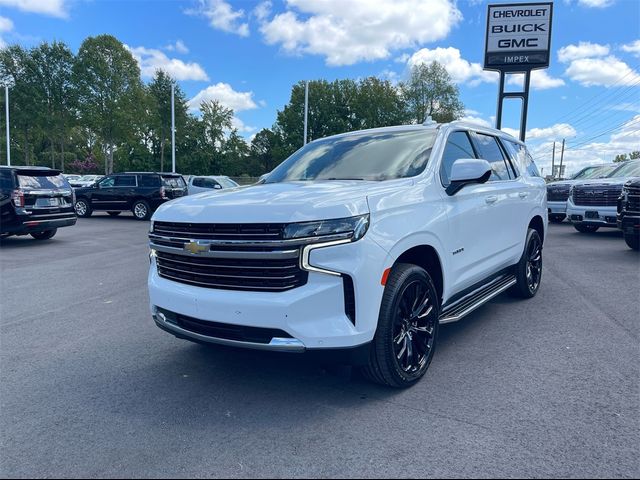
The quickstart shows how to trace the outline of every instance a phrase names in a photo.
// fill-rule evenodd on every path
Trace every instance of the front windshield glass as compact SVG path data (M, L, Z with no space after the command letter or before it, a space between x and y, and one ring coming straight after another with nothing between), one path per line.
M595 167L588 167L581 170L577 173L570 178L572 179L576 179L589 178L589 176L599 167L593 166Z
M587 179L596 178L603 178L610 174L616 167L614 166L609 165L605 166L597 167L594 169L589 171L589 173L583 177Z
M266 177L265 183L324 180L369 180L378 181L415 176L422 172L427 164L436 135L436 130L417 130L394 132L365 132L317 140L298 150Z
M617 168L610 174L608 176L609 178L628 177L633 177L640 176L640 162L634 162L626 162Z

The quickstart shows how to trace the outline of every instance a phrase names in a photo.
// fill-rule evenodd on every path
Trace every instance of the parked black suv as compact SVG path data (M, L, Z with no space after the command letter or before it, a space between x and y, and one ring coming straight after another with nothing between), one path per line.
M159 205L169 200L183 196L187 194L187 187L181 175L169 173L130 172L107 175L92 186L75 189L76 200L75 205L75 210L79 217L89 217L93 211L106 211L113 216L119 215L123 211L130 210L138 220L147 220Z
M617 209L617 225L623 232L625 241L629 247L635 250L640 250L640 179L635 179L625 183L622 193L618 200Z
M0 166L0 238L15 235L25 235L29 234L36 239L43 240L52 238L57 233L57 228L74 225L77 219L74 209L74 196L72 188L60 171L42 167L14 167Z

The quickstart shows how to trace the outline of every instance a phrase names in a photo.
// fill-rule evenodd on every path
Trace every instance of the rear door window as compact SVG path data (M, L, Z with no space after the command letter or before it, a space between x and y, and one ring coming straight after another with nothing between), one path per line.
M49 189L70 188L69 184L61 174L55 175L48 175L46 174L40 175L30 172L27 174L22 174L17 172L18 185L22 188L27 189Z
M202 188L206 188L213 189L219 183L215 180L210 178L202 177L198 177L193 180L193 186Z
M160 187L159 177L154 175L141 175L138 177L139 185L139 186L144 187Z
M136 176L134 175L120 175L115 177L115 181L114 186L117 187L129 187L136 186Z
M490 163L492 171L489 181L496 181L509 180L511 177L502 151L495 137L479 133L475 134L476 143L481 158L488 161Z

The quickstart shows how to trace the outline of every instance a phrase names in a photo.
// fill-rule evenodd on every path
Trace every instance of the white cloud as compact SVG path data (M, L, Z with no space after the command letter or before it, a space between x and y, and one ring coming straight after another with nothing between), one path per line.
M640 57L640 38L639 40L635 40L635 41L628 44L622 45L621 49L626 52L633 53L636 57Z
M200 15L208 18L210 26L213 28L244 37L249 36L249 28L248 23L244 22L245 14L244 10L234 10L230 4L223 0L200 0L198 8L187 10L187 14Z
M259 108L253 98L253 92L236 92L229 84L221 82L203 89L190 100L189 105L192 110L198 110L201 103L205 101L213 100L217 100L225 107L233 109L236 113L240 111Z
M272 5L271 1L266 0L262 2L256 6L252 12L255 17L260 21L264 21L268 18L271 13Z
M485 127L493 128L493 126L495 126L485 119L484 118L469 114L465 111L465 115L459 120L479 125Z
M637 84L640 80L640 75L625 63L614 56L609 56L604 58L585 58L572 61L564 73L572 80L578 82L584 86L614 86L612 85L627 86Z
M492 83L498 81L498 74L495 72L484 71L482 67L479 63L472 63L462 58L459 50L453 47L443 48L438 48L431 50L426 48L416 51L409 59L407 64L411 67L424 63L429 64L436 61L443 65L450 75L455 83L462 84L467 83L471 86L477 85L483 82Z
M143 47L130 47L125 45L139 63L142 77L147 78L152 78L155 74L156 70L162 70L178 81L191 80L207 81L209 78L203 68L198 63L188 63L178 59L166 57L168 56L161 51L156 49L150 49Z
M531 74L531 87L535 90L545 90L566 85L563 79L551 77L545 70L534 70ZM523 89L524 75L522 74L513 74L508 77L507 83L510 85L516 85Z
M637 150L640 143L640 115L636 115L616 131L610 134L608 140L602 141L595 141L581 146L578 138L575 142L577 148L572 148L572 142L567 142L565 150L563 162L567 167L568 175L586 166L607 163L611 163L617 154L626 153ZM538 144L531 150L538 166L543 166L546 174L551 173L552 141ZM556 144L556 165L559 161L560 146Z
M586 7L593 8L604 8L608 7L613 4L613 0L578 0L579 5Z
M0 34L13 30L13 22L8 18L0 16ZM7 44L5 40L0 36L0 48L4 48Z
M243 133L251 133L256 131L256 127L250 126L245 124L242 120L237 117L233 117L232 120L232 127L238 130L238 132Z
M579 42L579 45L568 45L559 49L558 52L558 58L560 62L566 63L578 59L600 57L608 55L610 51L610 47L607 45L603 45L587 42Z
M181 40L177 40L174 44L170 44L165 47L165 50L170 51L175 51L182 54L188 54L189 50L185 43Z
M559 124L556 124L550 127L542 128L534 128L527 131L526 138L528 140L543 140L560 141L563 139L569 139L575 137L577 133L574 127L566 123Z
M27 12L47 15L62 18L67 18L67 11L65 3L65 0L0 0L0 5L17 8L18 9Z
M351 65L361 61L372 61L388 58L392 51L446 38L452 28L462 20L462 15L452 0L432 0L428 2L418 2L410 0L351 0L347 3L343 0L310 1L306 0L287 0L287 10L263 21L260 29L267 44L278 45L288 54L311 54L325 57L326 63L332 66Z

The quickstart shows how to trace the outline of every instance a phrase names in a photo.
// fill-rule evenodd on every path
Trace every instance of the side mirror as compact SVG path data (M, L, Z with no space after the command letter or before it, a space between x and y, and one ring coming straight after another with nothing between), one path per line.
M92 187L95 188L100 188L100 184L97 182L93 184Z
M491 175L491 166L486 160L478 159L456 159L451 167L450 184L446 189L446 193L450 196L454 195L467 184L481 184L487 182Z
M215 184L213 188L217 190L220 189L222 189L222 186L219 184Z

